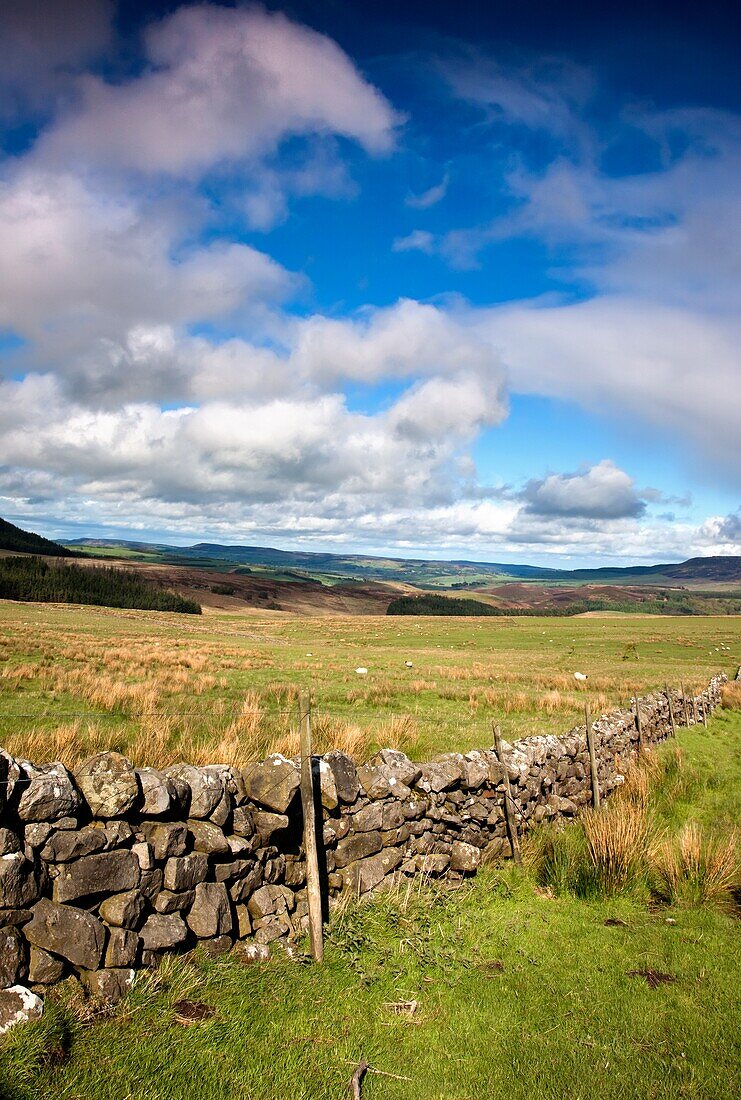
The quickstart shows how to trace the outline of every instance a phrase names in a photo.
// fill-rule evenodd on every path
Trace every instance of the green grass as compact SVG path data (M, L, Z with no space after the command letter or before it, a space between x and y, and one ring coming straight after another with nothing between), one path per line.
M185 1096L198 1100L346 1099L348 1079L361 1056L390 1076L368 1075L363 1095L369 1100L478 1100L482 1097L624 1100L628 1097L720 1099L737 1096L741 1084L737 963L738 919L713 909L650 908L631 895L605 900L538 894L527 876L510 867L488 870L457 890L428 887L381 897L333 918L323 967L277 957L266 965L244 967L235 958L174 960L153 976L141 976L133 993L111 1018L82 1022L71 992L54 995L41 1022L9 1033L0 1046L0 1079L12 1100L74 1100L180 1100ZM705 730L681 731L678 740L696 774L686 806L673 811L677 821L689 814L738 820L741 713L723 713ZM173 1003L184 997L204 1002L216 1010L212 1021L186 1028L174 1022ZM630 972L651 969L675 979L654 988ZM414 1015L396 1015L390 1003L417 1000Z
M291 689L311 689L318 715L359 728L366 736L368 750L393 739L392 722L400 716L408 718L411 733L404 747L420 760L442 751L489 746L492 720L500 724L506 738L562 732L581 720L586 699L593 714L628 701L632 694L684 682L699 688L713 673L724 670L733 676L741 660L741 617L653 618L487 618L385 617L303 618L286 614L205 612L201 618L90 608L0 604L0 745L9 735L22 736L31 728L52 731L68 713L93 713L116 738L116 746L124 752L142 727L136 708L94 706L52 679L57 672L79 672L92 681L106 675L123 684L151 686L157 698L157 709L173 716L173 752L184 726L205 747L217 743L249 691L256 694L263 713L266 737L289 721ZM589 674L586 686L573 680L575 670ZM360 665L369 669L367 677L355 674Z

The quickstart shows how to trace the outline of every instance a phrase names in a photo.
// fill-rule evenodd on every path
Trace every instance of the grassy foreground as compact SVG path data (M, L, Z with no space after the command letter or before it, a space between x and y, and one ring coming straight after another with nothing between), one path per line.
M718 670L734 675L741 658L741 617L487 618L384 617L304 618L278 613L235 614L211 612L198 617L102 608L0 603L0 745L36 761L61 759L70 764L103 748L118 748L141 764L159 765L185 758L195 763L240 762L277 750L295 754L295 694L300 687L313 690L316 740L320 752L335 746L362 758L382 744L401 748L420 759L445 751L490 745L492 720L500 723L506 738L563 731L582 719L585 699L593 714L627 702L631 695L684 681L688 689L699 689ZM574 681L575 670L589 675L585 684Z
M44 1019L8 1035L0 1046L0 1094L14 1100L162 1100L234 1098L238 1100L337 1100L348 1097L347 1081L361 1056L378 1072L367 1075L363 1096L370 1100L480 1100L482 1096L522 1098L731 1098L739 1095L741 1076L737 915L712 907L656 906L634 891L606 899L584 899L537 889L528 875L509 868L489 869L457 890L415 887L334 916L323 968L279 957L263 965L244 966L236 958L171 960L155 974L140 977L133 993L111 1018L88 1018L70 990L49 998ZM658 808L669 829L695 818L700 823L738 824L740 804L741 712L722 711L705 729L682 730L678 739L691 780L683 785L685 796ZM181 1026L173 1006L184 997L209 1005L215 1014L200 1024ZM639 971L657 971L668 979L652 987Z

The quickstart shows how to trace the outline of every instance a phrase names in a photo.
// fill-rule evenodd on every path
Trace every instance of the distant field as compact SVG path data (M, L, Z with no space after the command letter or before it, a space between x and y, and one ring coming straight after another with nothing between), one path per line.
M594 713L627 701L632 693L681 682L698 689L717 670L734 675L741 658L741 619L732 617L500 618L473 619L364 616L307 619L270 612L233 614L210 611L199 619L162 613L0 602L0 745L36 760L60 758L70 761L108 746L128 752L138 763L161 763L186 758L195 762L236 761L258 757L272 750L297 751L293 725L296 689L312 689L318 748L341 747L362 757L381 744L397 745L417 757L490 745L492 721L498 721L506 738L562 731L580 720L586 699ZM589 675L585 686L574 680L575 670Z

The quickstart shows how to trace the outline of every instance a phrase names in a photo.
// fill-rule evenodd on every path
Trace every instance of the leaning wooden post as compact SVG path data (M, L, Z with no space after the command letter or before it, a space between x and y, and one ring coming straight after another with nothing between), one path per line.
M672 736L676 738L676 727L673 709L670 692L668 687L668 683L665 683L665 690L668 706L669 715L671 726Z
M304 847L305 855L311 953L316 962L322 962L324 955L321 887L319 873L315 802L312 769L311 708L309 693L302 692L299 696L300 745L301 753L301 792L304 826Z
M590 775L592 795L592 801L594 809L599 809L600 805L600 793L598 773L594 740L594 732L589 712L588 703L585 702L586 735L590 765Z
M493 728L495 749L502 774L505 791L504 800L505 819L514 861L518 865L522 865L522 860L519 842L516 815L514 807L508 770L506 766L502 744L501 732L498 725L494 724Z
M683 705L684 725L688 728L690 724L689 719L689 715L687 698L683 681L680 686L681 687L682 701Z
M698 709L697 702L697 698L693 692L692 700L693 716L694 725L698 725L699 721Z
M700 698L700 706L702 719L704 727L707 728L707 709L704 697L701 693Z

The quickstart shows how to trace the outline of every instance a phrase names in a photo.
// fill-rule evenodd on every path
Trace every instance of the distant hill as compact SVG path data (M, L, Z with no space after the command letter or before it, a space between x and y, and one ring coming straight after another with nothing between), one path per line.
M400 582L421 588L455 590L476 589L507 581L563 583L584 582L622 584L667 584L676 586L689 582L741 582L741 556L718 556L690 559L684 562L651 566L610 567L591 569L562 570L519 564L482 562L467 560L443 561L282 550L270 547L201 543L184 547L134 541L85 538L68 544L95 552L96 547L108 556L115 556L117 548L122 556L132 559L204 566L218 562L283 571L289 570L305 579L317 576L346 580Z
M73 556L73 552L57 543L38 535L24 530L0 518L0 550L13 551L11 552L61 557Z

